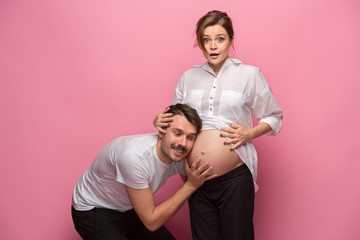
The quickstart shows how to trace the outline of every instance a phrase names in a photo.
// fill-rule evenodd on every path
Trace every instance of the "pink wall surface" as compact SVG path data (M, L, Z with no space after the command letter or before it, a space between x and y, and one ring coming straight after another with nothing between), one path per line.
M210 10L219 9L228 12L234 22L236 43L234 56L246 63L259 66L270 84L276 98L285 112L282 131L277 137L262 137L254 141L259 154L259 190L256 195L255 217L256 239L263 240L345 239L350 240L360 239L359 217L360 209L360 179L359 175L360 155L358 136L360 132L356 122L359 118L360 87L358 71L360 67L360 2L355 0L283 0L235 1L193 0L177 1L155 0L151 1L37 0L0 0L0 133L1 138L0 151L0 239L12 240L19 239L53 240L80 239L73 227L70 213L71 195L75 182L104 145L117 136L153 132L152 119L161 110L170 104L177 81L185 70L205 61L199 49L194 48L194 27L198 18ZM178 239L191 239L188 209L186 204L175 217L166 225ZM156 195L157 203L167 199L182 184L176 175Z

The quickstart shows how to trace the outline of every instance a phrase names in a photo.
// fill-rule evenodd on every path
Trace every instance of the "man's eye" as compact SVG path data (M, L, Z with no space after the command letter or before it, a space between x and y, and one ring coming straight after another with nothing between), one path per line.
M193 141L194 139L194 137L188 137L189 142L190 141Z

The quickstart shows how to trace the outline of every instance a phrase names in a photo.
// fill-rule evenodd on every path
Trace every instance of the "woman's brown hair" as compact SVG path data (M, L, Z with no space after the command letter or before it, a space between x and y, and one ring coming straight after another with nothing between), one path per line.
M226 12L222 12L217 10L212 10L214 11L210 11L205 15L199 19L196 26L197 44L201 49L204 49L204 45L203 38L205 28L209 26L219 25L223 27L227 32L229 36L229 40L232 41L234 36L234 33L231 19L230 18L227 14Z

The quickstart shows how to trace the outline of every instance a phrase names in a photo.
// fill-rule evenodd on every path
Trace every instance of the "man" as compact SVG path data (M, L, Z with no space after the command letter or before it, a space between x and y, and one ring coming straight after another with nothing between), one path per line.
M166 133L137 135L120 137L112 141L101 150L91 165L83 174L77 183L73 192L72 215L75 227L84 240L137 239L175 239L169 231L163 226L179 209L192 193L206 181L215 177L211 167L206 163L200 165L200 159L194 162L190 168L187 160L183 160L192 149L196 136L202 126L201 119L193 108L183 104L171 105L168 112L173 114L173 121L166 129ZM153 194L165 183L168 178L178 172L187 176L182 187L170 198L157 206L154 205Z

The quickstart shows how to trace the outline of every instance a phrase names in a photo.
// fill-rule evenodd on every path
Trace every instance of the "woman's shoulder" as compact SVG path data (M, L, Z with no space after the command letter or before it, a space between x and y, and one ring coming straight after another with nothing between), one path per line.
M204 72L204 71L206 67L207 63L203 63L205 64L195 65L193 65L193 67L184 71L183 76L189 76Z
M243 71L245 71L251 73L259 72L260 70L260 68L256 66L248 64L245 64L240 61L241 60L235 59L231 59L233 63L234 66L239 69Z

